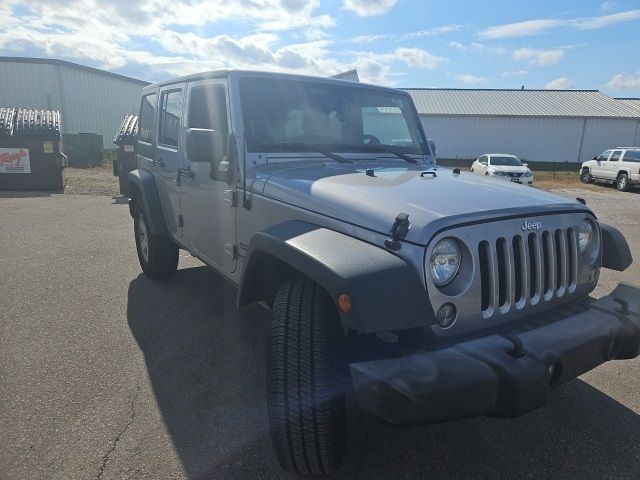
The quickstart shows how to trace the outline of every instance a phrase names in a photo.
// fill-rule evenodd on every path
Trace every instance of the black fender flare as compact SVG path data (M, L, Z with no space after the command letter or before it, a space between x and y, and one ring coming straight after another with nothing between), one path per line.
M304 276L309 277L325 289L337 307L337 297L341 294L347 294L352 302L352 310L348 313L339 312L343 326L361 333L371 333L427 326L436 322L426 291L416 271L404 260L386 249L329 229L301 221L288 221L268 228L255 234L248 247L237 298L239 306L265 300L267 289L277 289L284 280ZM273 269L285 270L281 274Z
M616 228L606 224L600 224L602 240L602 267L618 271L624 271L632 264L633 258L628 244L622 233Z
M130 172L127 177L129 182L130 188L129 194L130 198L129 202L131 215L133 215L133 205L137 202L141 202L141 207L148 222L152 234L159 235L168 235L168 230L166 224L155 177L149 171L142 169L137 169ZM132 192L132 185L139 191L139 198L131 195L138 195Z

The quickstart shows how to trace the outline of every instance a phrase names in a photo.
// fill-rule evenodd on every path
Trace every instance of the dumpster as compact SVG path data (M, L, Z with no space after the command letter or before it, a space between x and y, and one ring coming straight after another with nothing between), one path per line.
M128 181L127 177L128 173L136 168L136 150L138 130L138 116L132 115L125 115L119 129L113 142L117 147L117 155L113 162L113 175L119 177L119 187L121 195L128 195Z
M62 153L61 130L61 114L57 111L27 109L8 107L0 107L0 190L41 190L62 191L64 187L63 176L63 169L66 165L66 156Z

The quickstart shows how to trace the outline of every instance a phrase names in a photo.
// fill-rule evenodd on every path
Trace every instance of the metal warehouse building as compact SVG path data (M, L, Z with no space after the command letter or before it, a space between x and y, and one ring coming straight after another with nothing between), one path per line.
M60 60L17 57L0 57L0 105L37 109L60 110L63 119L62 134L93 133L102 135L104 148L113 148L112 142L116 130L125 114L137 113L142 89L148 82Z
M595 90L498 90L476 89L405 89L413 98L423 122L427 135L435 141L440 159L472 160L484 153L497 152L515 154L527 161L562 162L581 162L589 159L608 148L619 146L640 145L640 112L629 103L611 98Z

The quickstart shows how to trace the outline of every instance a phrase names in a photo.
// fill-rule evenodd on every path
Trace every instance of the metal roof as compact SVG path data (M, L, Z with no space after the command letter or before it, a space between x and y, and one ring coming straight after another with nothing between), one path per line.
M88 71L106 76L117 78L137 83L144 86L149 85L149 82L103 70L62 60L45 58L20 57L0 56L0 62L15 63L47 64L53 65L57 65Z
M27 109L7 107L0 107L0 137L33 137L55 139L60 139L61 135L61 116L59 111Z
M119 129L117 134L113 141L114 144L132 144L137 142L138 128L138 116L134 115L125 115Z
M533 116L578 117L640 118L640 112L596 90L529 90L473 89L430 89L404 88L413 99L420 114L427 115L463 115L486 116Z
M621 103L626 106L631 108L635 110L640 114L640 98L616 98L615 100Z

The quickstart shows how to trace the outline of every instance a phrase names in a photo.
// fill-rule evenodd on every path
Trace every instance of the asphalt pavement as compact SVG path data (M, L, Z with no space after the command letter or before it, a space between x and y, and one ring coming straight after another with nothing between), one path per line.
M265 367L269 314L258 306L238 311L235 307L235 289L191 257L181 252L180 270L170 282L154 282L141 275L135 253L128 207L117 198L95 196L0 193L0 479L270 479L291 478L281 471L270 445L265 400ZM545 407L517 419L476 418L430 426L394 429L362 415L351 400L347 460L337 479L436 479L523 478L640 479L640 360L622 362L610 362L556 389ZM620 227L637 253L640 246L640 194L621 194L603 186L603 192L563 191L563 195L584 197L603 221ZM604 271L596 296L608 293L619 279L640 285L640 253L636 264L624 273Z

